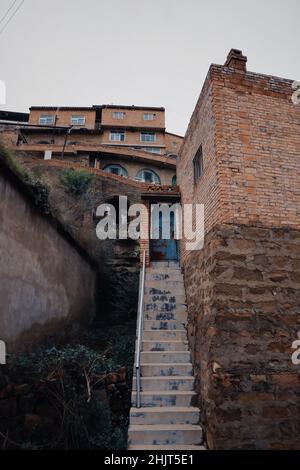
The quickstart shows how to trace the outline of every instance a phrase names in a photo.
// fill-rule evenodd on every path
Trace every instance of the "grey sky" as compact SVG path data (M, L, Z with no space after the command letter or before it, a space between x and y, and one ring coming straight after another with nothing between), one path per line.
M165 106L167 113L167 127L170 132L184 134L207 72L210 63L223 63L230 48L240 48L248 58L248 70L300 80L300 0L294 0L184 0L25 0L24 4L4 33L0 37L0 79L5 81L7 86L7 104L2 109L27 111L30 105L71 105L82 106L105 103ZM13 0L0 0L0 18L5 12Z

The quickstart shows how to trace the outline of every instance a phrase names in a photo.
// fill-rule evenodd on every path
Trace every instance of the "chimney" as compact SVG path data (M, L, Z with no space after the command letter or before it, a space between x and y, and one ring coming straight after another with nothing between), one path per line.
M246 70L247 57L243 55L242 51L237 49L231 49L227 57L227 59L224 65L226 67L228 67L245 72L246 72L247 68Z

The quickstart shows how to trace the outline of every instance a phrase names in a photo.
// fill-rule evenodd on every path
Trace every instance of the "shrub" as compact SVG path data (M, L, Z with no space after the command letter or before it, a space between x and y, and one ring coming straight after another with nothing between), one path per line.
M95 175L89 173L83 170L75 170L72 168L63 171L60 178L61 182L65 185L67 191L75 196L79 196L83 194L88 188L90 184L94 179Z

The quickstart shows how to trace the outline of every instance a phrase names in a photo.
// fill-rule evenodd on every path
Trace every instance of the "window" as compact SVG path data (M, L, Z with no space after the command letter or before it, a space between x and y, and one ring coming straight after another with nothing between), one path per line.
M203 153L202 146L200 146L193 160L194 181L195 183L199 180L203 173Z
M143 119L145 120L143 121L150 121L154 120L154 114L150 113L144 113Z
M160 154L161 153L161 149L158 147L147 147L143 148L143 150L149 152L149 153L153 153Z
M124 119L125 113L123 112L114 112L112 113L113 115L113 119L121 120Z
M177 142L173 141L172 144L173 148L177 148Z
M161 184L159 176L152 170L150 169L143 169L138 172L136 179L150 184Z
M153 132L141 132L141 137L140 135L141 142L156 142L156 134Z
M104 169L104 171L110 173L127 178L128 177L128 173L126 169L120 165L114 164L109 164L111 165L107 165Z
M41 115L39 119L39 124L42 125L53 125L54 123L54 116L48 115Z
M85 116L80 116L75 115L71 116L71 125L76 126L81 126L85 125L85 120L86 122Z
M177 184L177 177L175 174L172 179L172 186L176 186Z
M125 141L125 131L110 131L110 133L109 140L112 141L117 142L115 141L121 142Z

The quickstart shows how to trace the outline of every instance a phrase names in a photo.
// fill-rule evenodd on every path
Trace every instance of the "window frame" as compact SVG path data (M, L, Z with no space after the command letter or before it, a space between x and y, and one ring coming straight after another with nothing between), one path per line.
M156 143L157 139L156 138L156 134L155 132L147 131L142 131L140 134L140 142L145 143ZM151 136L153 136L153 140L147 140L149 139L144 140L143 137L143 136L145 137L146 135Z
M86 122L86 116L82 115L71 115L70 122L71 125L74 126L85 126ZM75 120L79 121L80 119L84 121L80 123L79 122L75 123L72 121Z
M110 130L109 133L109 141L112 142L125 142L126 137L126 133L125 131L115 130ZM123 136L123 138L117 139L116 138L112 138L112 136L116 136L117 135Z
M48 125L54 125L54 121L55 117L53 115L49 115L44 114L40 115L39 116L39 125L43 126L43 125L47 126ZM48 120L46 119L51 119L51 122L40 122L43 120Z
M105 167L103 169L105 172L119 176L121 176L125 178L128 178L128 172L126 168L119 164L110 163L110 164L105 165ZM124 174L117 174L110 171L107 171L109 167L110 168L113 167L117 168L121 170L121 173L123 172Z
M113 111L112 114L113 119L118 120L124 120L125 116L125 113L121 111ZM117 117L117 115L121 116L122 117Z
M139 180L143 180L141 181L147 184L152 184L161 185L161 181L160 177L153 169L149 168L143 168L137 172L136 179ZM144 172L146 172L150 173L154 176L154 181L150 182L146 181L144 177L139 175L144 174ZM155 181L156 178L157 181Z
M144 147L143 150L149 153L155 154L157 155L161 154L161 148L159 147Z
M202 177L204 172L203 155L203 149L202 145L200 145L193 159L193 170L194 180L194 184L197 184L198 182Z
M153 121L155 118L155 114L153 113L143 113L143 120L146 121Z

